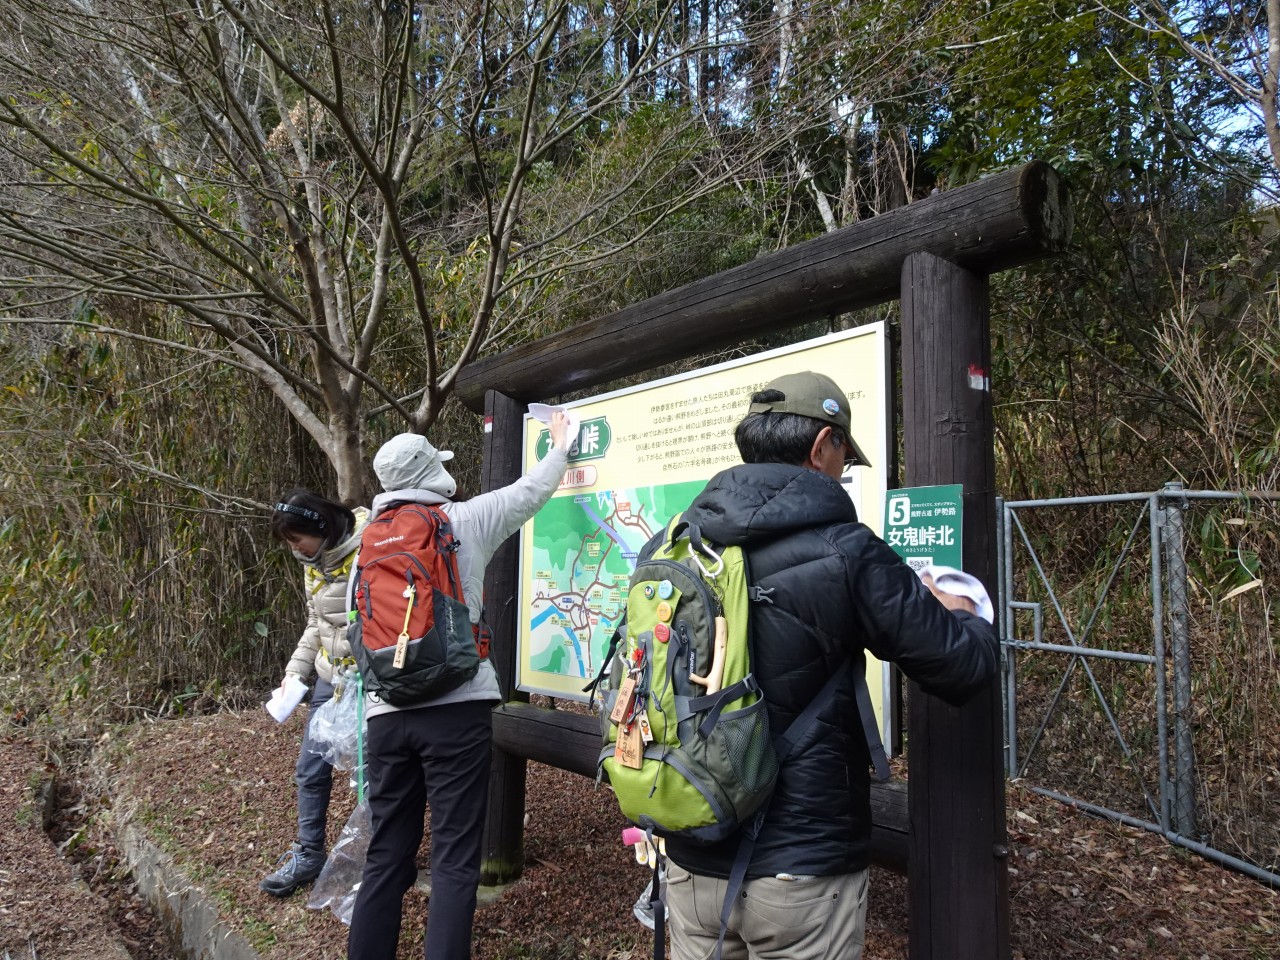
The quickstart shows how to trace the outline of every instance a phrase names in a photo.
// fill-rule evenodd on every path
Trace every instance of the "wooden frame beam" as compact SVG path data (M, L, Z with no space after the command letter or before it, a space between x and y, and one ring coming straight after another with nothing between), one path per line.
M524 865L523 836L527 765L523 755L503 751L500 746L493 752L481 866L482 884L496 885L513 881L521 875ZM484 586L485 620L491 631L490 655L507 699L518 701L529 698L514 689L513 678L517 676L516 603L519 576L518 539L512 536L500 546L487 565ZM523 420L527 405L490 390L486 397L481 483L482 493L498 489L518 480L523 470Z
M528 403L599 385L689 356L741 343L756 336L898 297L902 262L912 253L925 251L983 275L1062 250L1070 234L1071 216L1066 187L1049 164L1033 162L930 197L689 284L564 331L467 365L456 380L456 396L477 413L483 409L485 390L493 389Z
M997 679L969 703L958 709L910 684L908 745L910 838L909 955L914 960L1008 960L1010 948L1002 715ZM901 279L904 468L908 485L961 484L963 488L963 567L996 596L994 426L989 377L991 361L988 278L928 253L915 253L903 263Z

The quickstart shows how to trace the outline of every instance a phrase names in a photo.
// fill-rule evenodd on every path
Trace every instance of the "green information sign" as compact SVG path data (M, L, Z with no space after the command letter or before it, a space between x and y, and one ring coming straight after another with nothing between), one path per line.
M884 539L913 569L920 570L932 564L962 569L962 485L955 484L890 490L886 494Z
M607 452L612 440L612 432L606 417L597 417L581 422L577 436L570 447L567 461L574 462L603 458ZM551 447L550 432L544 428L536 439L535 456L540 461L546 456Z

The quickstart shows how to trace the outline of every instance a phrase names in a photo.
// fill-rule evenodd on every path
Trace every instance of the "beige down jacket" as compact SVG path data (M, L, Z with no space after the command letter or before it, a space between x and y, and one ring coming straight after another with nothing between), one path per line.
M369 517L368 509L359 507L354 510L356 521L353 531L341 543L322 553L317 562L303 562L308 618L307 625L285 670L307 681L313 673L326 682L332 682L335 665L353 659L347 639L347 585L351 567L359 547L361 533Z

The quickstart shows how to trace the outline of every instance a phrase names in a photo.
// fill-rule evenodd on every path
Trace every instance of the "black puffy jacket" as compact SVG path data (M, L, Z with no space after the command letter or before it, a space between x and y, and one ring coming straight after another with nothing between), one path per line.
M994 629L978 617L945 609L898 556L857 519L851 499L837 481L806 468L775 464L743 464L717 474L685 514L713 542L745 546L752 582L768 591L771 603L752 602L755 671L768 705L771 730L781 734L851 655L861 667L864 649L897 665L926 691L959 705L992 679L999 659ZM843 874L867 867L871 827L869 757L851 681L844 685L805 733L782 768L747 876ZM727 877L739 844L738 836L712 846L668 839L668 853L678 865L697 873Z

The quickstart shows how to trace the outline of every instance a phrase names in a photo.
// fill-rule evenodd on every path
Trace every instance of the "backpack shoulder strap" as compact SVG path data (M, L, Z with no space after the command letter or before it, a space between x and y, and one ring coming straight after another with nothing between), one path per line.
M681 514L672 519L668 527L667 534L667 544L673 547L679 539L688 539L690 547L692 553L701 555L719 561L719 554L715 552L704 538L699 525L687 519L687 514ZM719 545L723 550L723 545Z
M887 782L890 776L886 753L880 734L864 671L854 670L855 695L865 738L874 770L876 782Z
M646 542L637 555L636 560L637 564L650 560L661 548L670 546L678 537L671 532L679 525L682 515L677 515L671 519L666 528L659 534L655 534Z
M686 514L682 513L672 517L668 524L665 532L668 545L674 545L676 541L686 534L686 530L691 526L684 518Z

